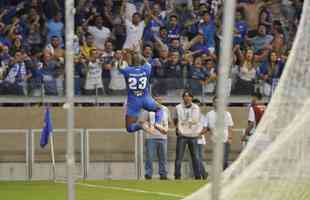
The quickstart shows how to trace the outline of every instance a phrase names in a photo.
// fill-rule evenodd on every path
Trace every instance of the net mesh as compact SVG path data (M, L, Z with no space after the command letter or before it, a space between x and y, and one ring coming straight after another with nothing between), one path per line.
M304 3L303 13L292 49L283 74L277 89L268 107L260 124L247 147L238 158L222 175L222 188L220 198L222 200L305 200L310 198L310 1L306 0ZM211 199L211 191L212 183L203 188L184 199L187 200L206 200Z

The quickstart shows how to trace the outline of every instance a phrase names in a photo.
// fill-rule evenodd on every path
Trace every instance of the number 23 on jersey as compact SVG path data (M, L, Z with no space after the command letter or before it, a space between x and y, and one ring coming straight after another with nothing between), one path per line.
M146 88L147 84L147 77L130 77L128 80L128 85L129 89L134 90L144 90Z

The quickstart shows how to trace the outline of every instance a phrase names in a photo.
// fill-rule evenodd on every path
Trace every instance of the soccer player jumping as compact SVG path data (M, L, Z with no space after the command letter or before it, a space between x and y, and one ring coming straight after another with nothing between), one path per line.
M135 51L132 54L132 65L124 67L118 67L119 71L124 77L126 81L128 97L127 98L126 121L126 128L129 133L133 133L141 129L143 129L149 132L154 132L154 128L159 130L160 126L159 123L161 119L162 115L161 109L161 105L154 100L151 96L149 89L149 81L151 73L151 66L139 52ZM155 112L154 124L147 122L138 122L138 118L140 114L141 109Z

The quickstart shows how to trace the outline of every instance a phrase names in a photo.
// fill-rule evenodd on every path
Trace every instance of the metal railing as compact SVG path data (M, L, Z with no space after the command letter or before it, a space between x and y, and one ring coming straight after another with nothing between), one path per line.
M79 134L80 140L80 166L81 174L78 178L88 179L90 160L90 141L89 139L91 134L98 132L105 133L126 133L126 129L74 129L74 133ZM33 180L33 174L36 155L35 149L35 145L37 141L35 141L35 134L41 133L41 129L0 129L0 134L19 133L25 134L25 142L26 146L25 153L26 159L25 163L26 171L26 175L28 180ZM143 167L144 157L143 159L144 152L143 145L144 139L143 132L139 131L138 133L134 134L134 152L135 172L137 180L142 179L143 175ZM66 129L54 129L52 133L66 133ZM233 129L233 131L241 133L245 129ZM173 131L174 129L169 130Z

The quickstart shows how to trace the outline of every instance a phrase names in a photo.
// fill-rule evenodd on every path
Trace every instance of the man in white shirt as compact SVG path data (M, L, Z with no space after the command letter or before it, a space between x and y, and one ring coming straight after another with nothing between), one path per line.
M88 28L88 32L93 35L95 42L96 48L99 50L103 51L105 48L105 42L107 39L107 38L111 37L111 33L110 29L107 28L103 26L103 21L102 16L96 16L95 21L95 26L89 26Z
M176 152L175 169L175 173L174 175L176 180L181 179L181 166L183 159L186 146L187 145L189 149L192 161L192 163L195 179L200 179L199 162L197 154L197 139L200 135L204 125L200 122L202 117L199 106L193 103L192 104L193 96L191 92L185 91L182 96L184 101L176 106L176 112L174 118L174 122L176 127L177 137Z
M230 147L232 140L232 129L234 125L231 114L227 111L225 112L224 127L224 138L220 139L223 141L224 145L224 154L223 165L223 169L226 169L228 166ZM216 116L217 114L216 109L217 99L216 95L213 99L213 103L214 109L208 112L205 118L204 125L204 126L207 130L212 136L212 140L215 144L215 142L218 138L218 134L217 136L215 131L216 123Z
M125 22L126 30L126 38L125 42L123 46L123 49L127 49L140 48L140 42L141 42L145 26L145 24L144 20L141 19L141 17L140 13L137 12L133 14L131 20L125 17L126 1L123 1L122 7L121 10L121 14Z
M146 146L146 150L145 173L145 179L149 180L152 179L153 171L153 161L155 158L156 153L157 153L159 169L160 180L167 180L167 137L169 117L169 109L162 105L161 108L162 116L159 128L155 129L151 132L145 131L146 135L145 146ZM150 126L154 126L155 122L155 112L149 112L145 110L142 112L141 119L143 121L147 121L148 125L150 129L148 130L152 130ZM160 104L162 103L162 98L159 96L155 96L154 99L156 101Z

